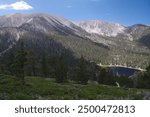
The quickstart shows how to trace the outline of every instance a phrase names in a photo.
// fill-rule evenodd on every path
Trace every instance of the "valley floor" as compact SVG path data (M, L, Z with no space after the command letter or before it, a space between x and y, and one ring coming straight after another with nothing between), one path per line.
M91 100L96 99L94 100L115 99L122 99L120 100L129 99L133 100L138 99L144 99L144 93L147 92L148 92L148 90L140 89L134 89L120 88L112 86L101 85L93 83L90 83L86 85L74 84L76 83L70 82L62 84L55 83L54 79L48 79L37 77L27 77L25 78L26 82L26 85L24 86L20 86L19 84L13 76L4 75L0 75L0 99L3 100L3 99L6 100L6 99L11 100L25 100L23 99L30 100L45 100L49 99L56 100L56 99L61 100L79 100L84 99Z

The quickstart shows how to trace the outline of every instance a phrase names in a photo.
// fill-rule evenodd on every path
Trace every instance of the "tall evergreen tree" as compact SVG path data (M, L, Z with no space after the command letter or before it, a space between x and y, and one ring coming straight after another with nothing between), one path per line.
M99 84L104 84L105 80L106 76L107 78L107 73L106 69L103 68L102 67L98 76L98 80L97 78Z
M83 84L87 84L87 83L89 79L88 71L87 68L86 61L83 56L82 56L79 61L79 63L77 67L77 79L76 77L77 82Z
M12 53L11 53L7 62L7 65L8 69L7 67L9 74L13 75L14 73L13 64L15 59L15 55Z
M143 74L138 77L138 86L136 87L140 88L143 88L150 89L150 64L146 69L146 70Z
M112 86L116 85L116 77L118 76L116 76L108 70L104 68L101 68L99 74L98 75L98 79L97 80L99 84L112 85Z
M24 44L22 40L20 43L20 49L16 54L13 65L14 71L14 73L22 85L25 85L24 72L25 62L27 61L26 56L27 55L24 49Z
M67 81L68 65L63 56L60 56L57 61L55 70L56 82L58 83L62 83L66 81Z
M27 64L26 71L28 75L31 75L36 76L36 60L35 53L33 51L29 51L31 52L28 52L27 59Z
M55 56L49 56L48 61L48 70L49 76L55 78L55 69L57 62L57 57Z
M0 67L0 73L4 73L5 69L4 71L4 65L1 64Z
M48 74L47 61L45 56L45 52L42 57L41 64L41 70L42 76L46 78L48 75Z

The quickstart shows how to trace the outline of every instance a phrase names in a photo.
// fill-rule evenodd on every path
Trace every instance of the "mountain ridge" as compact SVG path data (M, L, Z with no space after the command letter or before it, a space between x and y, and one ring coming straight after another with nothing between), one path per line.
M105 64L126 64L136 66L144 67L148 64L150 55L149 42L149 36L145 36L150 34L150 30L149 26L141 25L137 24L130 27L126 27L119 24L107 23L108 22L103 23L99 23L98 21L94 24L90 24L92 28L103 28L103 34L98 31L98 33L90 33L80 26L64 18L57 16L52 16L47 14L38 13L34 14L16 14L10 15L0 16L0 53L5 52L3 54L13 50L14 47L17 47L18 41L22 40L26 43L28 48L32 49L36 52L38 51L38 47L35 47L35 42L40 48L41 53L45 51L49 55L51 54L47 51L52 51L58 54L66 52L69 52L63 49L69 50L72 56L79 57L83 55L87 60L92 61L99 63L101 62ZM60 52L62 47L63 52ZM53 47L53 44L57 46ZM8 49L9 51L4 51Z

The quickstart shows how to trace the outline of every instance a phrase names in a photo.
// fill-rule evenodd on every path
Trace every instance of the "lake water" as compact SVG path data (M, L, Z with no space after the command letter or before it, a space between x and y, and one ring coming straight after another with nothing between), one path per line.
M111 72L114 74L124 75L129 76L131 76L135 74L135 72L139 72L140 70L135 69L131 68L121 67L108 67L108 68L110 71Z

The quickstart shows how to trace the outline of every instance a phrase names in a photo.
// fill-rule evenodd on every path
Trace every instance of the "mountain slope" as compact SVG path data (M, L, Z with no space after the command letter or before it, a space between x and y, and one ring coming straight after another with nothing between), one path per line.
M18 27L31 31L42 31L40 32L55 34L53 33L58 31L61 32L65 34L73 33L74 31L74 34L82 34L86 33L85 31L71 22L61 17L55 16L51 16L46 14L42 14L36 13L38 14L14 14L3 16L0 17L0 27Z
M119 64L131 66L136 67L136 66L141 67L146 67L149 61L150 54L150 50L145 43L149 42L149 37L143 39L142 37L150 34L148 30L149 30L149 26L144 26L139 25L128 27L126 27L116 23L111 23L95 21L83 22L77 25L68 20L61 17L56 16L52 16L45 14L12 14L10 15L0 16L0 58L3 58L7 54L18 49L18 45L20 41L24 41L26 46L26 50L31 50L35 52L39 58L43 52L48 56L61 55L69 56L69 61L81 57L79 56L84 56L87 60L92 61L98 63L102 62L104 64ZM144 39L144 44L143 42Z
M123 33L126 29L127 28L117 23L102 22L100 21L82 21L84 22L80 22L78 25L87 31L87 32L92 33L98 34L103 36L107 36L111 37L112 36L116 36L120 33Z
M86 38L85 35L91 35L85 31L71 22L63 18L54 16L51 16L43 14L32 14L26 15L14 14L10 16L4 16L0 17L1 24L6 24L2 26L1 25L0 30L1 34L0 35L3 38L0 38L1 45L5 45L5 47L2 47L0 52L0 56L2 56L14 50L18 48L18 45L21 40L25 42L26 48L26 50L30 50L35 51L38 56L39 56L44 52L47 56L54 55L59 55L63 54L67 57L68 55L73 56L75 57L73 58L80 57L82 54L87 59L93 61L100 61L100 59L104 57L103 55L107 56L108 50L105 46L101 45L98 45L90 40L90 39ZM20 17L18 23L12 21L16 21L16 17ZM5 23L5 21L10 21L10 23ZM8 37L5 35L10 35L10 38L6 38Z

